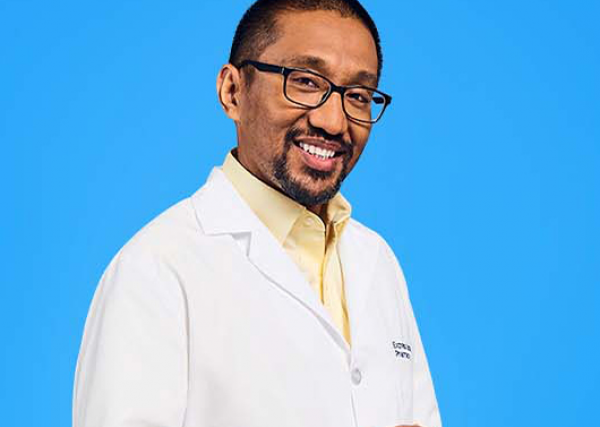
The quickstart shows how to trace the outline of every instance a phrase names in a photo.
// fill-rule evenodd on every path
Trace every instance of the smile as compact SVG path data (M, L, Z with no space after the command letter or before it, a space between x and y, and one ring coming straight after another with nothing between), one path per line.
M306 152L318 158L323 160L331 158L337 155L335 151L300 142L298 145L301 148Z
M305 164L307 166L311 169L326 172L330 172L336 169L344 156L348 154L348 152L346 148L336 143L324 143L315 140L315 143L311 143L311 137L303 140L294 140L294 146L298 149Z

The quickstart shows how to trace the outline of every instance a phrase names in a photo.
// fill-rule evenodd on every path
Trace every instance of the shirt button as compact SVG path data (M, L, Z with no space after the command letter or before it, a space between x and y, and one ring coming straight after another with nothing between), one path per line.
M361 371L357 368L354 368L351 373L351 378L354 385L358 385L361 383L362 379L362 375Z
M314 220L310 217L306 217L304 220L304 225L308 227L309 227L313 226L314 222Z

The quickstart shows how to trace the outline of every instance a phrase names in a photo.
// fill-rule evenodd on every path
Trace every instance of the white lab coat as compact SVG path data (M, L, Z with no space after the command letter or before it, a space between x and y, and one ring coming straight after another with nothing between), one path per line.
M352 337L350 349L300 270L234 189L221 170L215 169L202 189L163 213L140 231L113 259L99 284L88 315L76 370L73 409L74 427L389 427L402 424L441 427L441 422L429 370L409 300L403 276L390 247L375 233L351 219L339 242Z

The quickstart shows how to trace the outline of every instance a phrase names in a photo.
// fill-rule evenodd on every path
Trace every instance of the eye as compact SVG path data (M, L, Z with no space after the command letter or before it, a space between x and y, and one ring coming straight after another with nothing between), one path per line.
M346 92L346 95L349 100L355 103L362 104L368 104L373 100L372 92L365 89L360 89Z
M295 70L289 74L288 79L288 86L294 87L294 89L312 93L313 92L322 92L328 90L328 83L322 78L314 74L297 70Z
M309 88L313 88L317 89L320 87L316 79L310 77L306 75L302 75L298 76L292 76L290 80L295 85L304 87Z

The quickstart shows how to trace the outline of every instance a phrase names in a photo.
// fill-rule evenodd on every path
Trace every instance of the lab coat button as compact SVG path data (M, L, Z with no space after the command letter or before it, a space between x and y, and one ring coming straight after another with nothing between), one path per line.
M351 374L351 378L354 385L358 385L361 383L362 379L362 375L361 371L357 368L356 368L352 370Z

